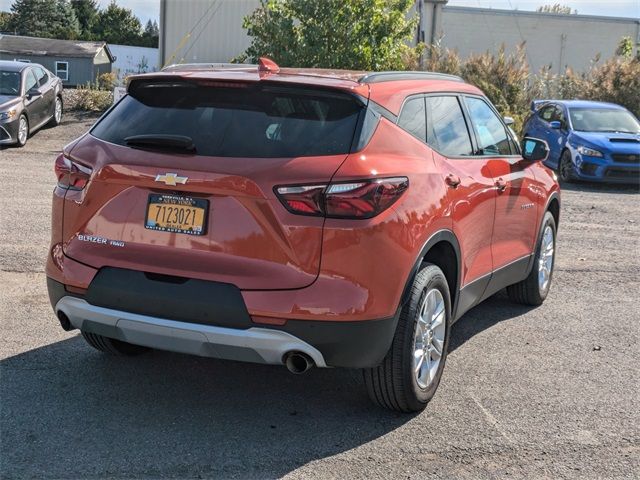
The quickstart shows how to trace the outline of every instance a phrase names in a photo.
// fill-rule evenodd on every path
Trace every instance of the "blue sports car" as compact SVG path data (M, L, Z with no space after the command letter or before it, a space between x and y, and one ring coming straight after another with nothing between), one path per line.
M562 182L582 180L640 184L640 122L631 112L616 104L591 101L571 100L535 100L531 106L531 113L525 122L523 129L524 136L539 138L547 141L551 152L544 164L556 170Z

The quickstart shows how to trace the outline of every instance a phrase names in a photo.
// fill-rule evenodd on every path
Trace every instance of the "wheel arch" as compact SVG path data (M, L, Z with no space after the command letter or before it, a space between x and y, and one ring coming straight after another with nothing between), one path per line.
M452 315L456 312L460 288L461 256L459 243L454 233L450 230L443 229L436 232L429 238L422 248L412 268L405 285L401 300L401 307L404 306L409 297L411 289L415 276L423 263L430 263L436 265L443 271L449 287L451 297Z
M559 224L560 210L560 200L558 192L553 192L550 196L547 202L547 206L544 212L550 211L554 218L556 225L556 229Z

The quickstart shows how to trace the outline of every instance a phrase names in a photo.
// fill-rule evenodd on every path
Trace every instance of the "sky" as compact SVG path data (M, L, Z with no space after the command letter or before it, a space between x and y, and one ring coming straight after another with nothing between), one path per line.
M640 18L640 0L449 0L449 5L456 6L480 7L502 9L514 9L534 11L539 5L559 3L569 6L582 14L614 16L623 17ZM117 4L131 9L144 25L148 19L159 20L159 6L160 0L117 0ZM13 0L0 0L0 10L8 11ZM108 5L111 0L99 0L99 4L104 7ZM186 3L191 0L180 0Z

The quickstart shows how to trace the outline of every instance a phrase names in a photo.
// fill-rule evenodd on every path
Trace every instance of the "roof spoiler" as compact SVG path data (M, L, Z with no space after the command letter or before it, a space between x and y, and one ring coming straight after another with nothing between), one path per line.
M545 99L542 99L538 100L533 100L530 107L532 112L534 112L538 110L542 105L552 101L552 100Z

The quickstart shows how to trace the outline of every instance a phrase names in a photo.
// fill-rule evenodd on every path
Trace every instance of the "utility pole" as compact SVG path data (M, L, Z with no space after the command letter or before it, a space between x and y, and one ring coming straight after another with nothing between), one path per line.
M428 46L434 45L437 41L439 36L442 32L442 10L449 0L416 0L416 7L419 17L419 22L417 38L417 43L423 42ZM424 53L420 59L420 65L422 68L424 61Z

